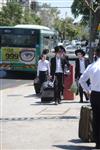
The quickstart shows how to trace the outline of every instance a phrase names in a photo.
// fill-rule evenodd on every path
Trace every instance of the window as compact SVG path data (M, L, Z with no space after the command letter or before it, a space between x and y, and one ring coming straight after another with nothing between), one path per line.
M31 48L35 47L39 40L38 38L39 32L36 30L19 29L4 29L1 34L1 46L8 47L6 46L11 47L27 47Z
M19 47L33 47L34 44L35 46L36 42L36 38L34 36L30 35L17 35L9 34L11 35L7 34L3 34L5 35L2 35L1 41L1 45L4 46L12 47L10 46Z

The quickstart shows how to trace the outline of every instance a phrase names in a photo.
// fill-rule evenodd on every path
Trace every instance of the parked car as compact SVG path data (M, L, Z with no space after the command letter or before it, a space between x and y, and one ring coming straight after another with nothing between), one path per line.
M62 42L58 42L57 46L58 44L58 46L62 45L63 47L63 43Z
M78 56L75 55L75 51L77 48L78 47L71 45L69 45L65 47L66 51L66 55L67 54L69 58L76 58Z

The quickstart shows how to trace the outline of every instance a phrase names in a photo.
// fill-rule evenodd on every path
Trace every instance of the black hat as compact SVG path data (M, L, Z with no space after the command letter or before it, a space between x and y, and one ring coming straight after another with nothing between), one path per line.
M76 57L78 53L80 53L84 56L85 56L85 52L81 49L78 49L75 51Z
M43 54L48 54L49 53L49 49L43 49L42 55Z
M66 52L65 48L61 45L59 45L60 49L64 52Z
M57 53L61 51L61 50L59 46L56 46L54 49L56 54Z

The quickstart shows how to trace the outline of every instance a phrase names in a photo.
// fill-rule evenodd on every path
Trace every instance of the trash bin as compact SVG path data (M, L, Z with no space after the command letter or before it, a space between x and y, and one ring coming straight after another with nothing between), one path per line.
M74 94L75 93L71 92L70 88L74 80L74 65L71 65L70 68L70 75L66 76L65 74L64 77L64 100L74 100Z

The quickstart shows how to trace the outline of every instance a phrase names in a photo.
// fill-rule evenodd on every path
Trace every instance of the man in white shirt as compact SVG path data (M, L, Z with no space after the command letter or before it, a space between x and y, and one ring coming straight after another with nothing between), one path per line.
M85 52L81 49L77 49L75 52L75 53L78 58L77 60L76 58L75 65L75 80L78 81L81 75L82 75L89 64L89 59L87 58L85 58ZM89 99L87 95L83 90L80 84L79 85L78 89L79 87L78 91L79 90L80 101L82 104L83 100L83 95L84 93L85 97L87 101ZM88 82L89 84L89 81Z
M55 94L54 98L55 102L56 105L61 103L61 94L63 90L63 82L64 68L65 62L63 58L62 57L62 51L58 45L56 48L55 46L55 55L52 59L51 57L50 67L51 65L50 69L51 67L50 71L51 69L51 76L53 80L56 79L55 85L56 83L54 94L55 92Z
M90 100L93 111L93 126L94 136L96 144L96 149L100 149L100 48L99 46L96 50L96 52L97 60L93 63L87 67L87 68L80 78L79 82L83 88L86 93L89 94L90 94ZM91 86L88 86L86 82L89 78L90 80Z

